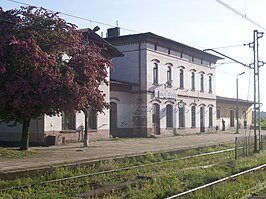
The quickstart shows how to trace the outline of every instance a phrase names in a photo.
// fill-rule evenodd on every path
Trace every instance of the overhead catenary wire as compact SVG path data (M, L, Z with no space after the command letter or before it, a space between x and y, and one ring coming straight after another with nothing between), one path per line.
M227 4L220 0L216 0L216 2L220 3L222 5L232 11L236 14L240 16L253 24L258 27L266 31L266 28L265 28L256 22L240 12L233 8Z
M86 21L91 23L91 22L102 25L110 27L118 27L110 24L109 24L94 20L85 18L86 17L82 17L75 15L63 12L50 9L44 8L52 12L58 13L62 15L78 19ZM26 3L20 1L12 0L5 0L7 1L15 3L26 6L33 6L39 8L41 7L39 6L37 6ZM120 29L131 32L138 33L142 33L139 31L133 30L128 28L120 27L119 27Z

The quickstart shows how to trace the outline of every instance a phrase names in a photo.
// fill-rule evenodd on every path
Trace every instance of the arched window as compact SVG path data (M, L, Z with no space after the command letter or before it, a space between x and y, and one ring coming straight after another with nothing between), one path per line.
M172 80L172 73L171 66L168 66L167 73L167 82L171 82Z
M212 93L212 76L209 76L209 93Z
M213 127L213 108L211 107L209 107L209 127Z
M193 106L191 108L191 127L194 128L196 127L196 108L197 107Z
M191 90L194 91L195 89L195 72L191 72Z
M179 107L179 127L185 127L185 107L183 106L184 107Z
M117 103L113 102L111 102L110 105L110 128L112 129L116 129L117 127Z
M180 88L184 88L184 71L185 70L181 69L179 71L179 86Z
M166 128L173 128L173 106L171 105L167 105L166 108Z
M200 74L200 91L203 92L204 92L204 74Z
M153 72L153 82L154 84L158 84L158 63L154 63Z

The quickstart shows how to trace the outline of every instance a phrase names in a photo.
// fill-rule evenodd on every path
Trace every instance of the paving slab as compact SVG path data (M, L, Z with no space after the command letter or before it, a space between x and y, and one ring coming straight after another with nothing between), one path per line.
M144 154L144 153L149 152L170 151L205 146L234 141L236 137L242 137L245 133L243 128L238 135L233 132L224 132L220 131L216 133L205 133L192 135L157 138L138 138L118 139L106 141L100 141L89 143L89 147L85 148L83 147L83 143L74 143L63 146L39 147L33 147L29 150L35 150L38 152L30 157L16 158L0 158L0 173L5 173L16 172L24 170L31 170L54 166L100 160L128 156ZM266 130L260 133L266 135Z

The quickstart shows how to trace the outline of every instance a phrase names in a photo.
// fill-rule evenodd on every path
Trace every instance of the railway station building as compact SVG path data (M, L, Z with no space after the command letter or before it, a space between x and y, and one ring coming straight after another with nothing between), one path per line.
M108 29L108 37L104 40L95 33L89 36L104 48L103 54L112 58L114 68L109 71L110 85L101 85L101 89L106 95L106 101L110 103L110 109L105 109L103 114L89 112L89 140L107 140L110 136L117 137L160 137L210 132L215 132L221 129L223 119L225 120L226 130L236 128L236 103L235 99L216 96L216 75L214 66L218 60L222 58L158 35L149 32L138 34L120 36L118 28ZM82 113L70 113L52 117L45 115L41 116L36 120L31 120L30 131L30 142L60 145L67 142L77 142L83 139L85 117ZM0 142L19 142L21 135L21 125L13 126L6 124L0 124ZM251 108L252 102L240 100L239 106L240 123L243 127L245 120L250 126L252 114Z
M169 136L200 132L214 132L216 124L216 102L215 77L216 77L214 64L221 58L175 41L157 35L152 33L144 33L131 35L119 36L119 28L114 28L109 32L106 40L114 46L126 56L113 59L114 69L111 73L111 88L110 101L111 105L110 116L110 131L113 136L124 137L136 137Z

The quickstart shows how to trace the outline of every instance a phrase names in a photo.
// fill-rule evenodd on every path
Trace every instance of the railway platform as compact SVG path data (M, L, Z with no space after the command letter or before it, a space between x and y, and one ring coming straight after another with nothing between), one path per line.
M231 142L235 141L235 137L240 137L245 135L244 129L240 129L240 133L238 135L231 131L231 132L220 131L216 133L204 133L192 135L170 137L158 138L122 138L105 141L90 142L88 147L84 148L82 143L72 143L62 146L40 147L32 147L28 150L32 150L37 151L33 155L21 158L0 158L0 176L9 175L21 172L31 172L35 170L40 170L58 166L82 164L108 159L131 156L144 154L148 152L153 153L163 151L171 151L212 145L222 143ZM266 131L262 131L261 134L266 135Z

